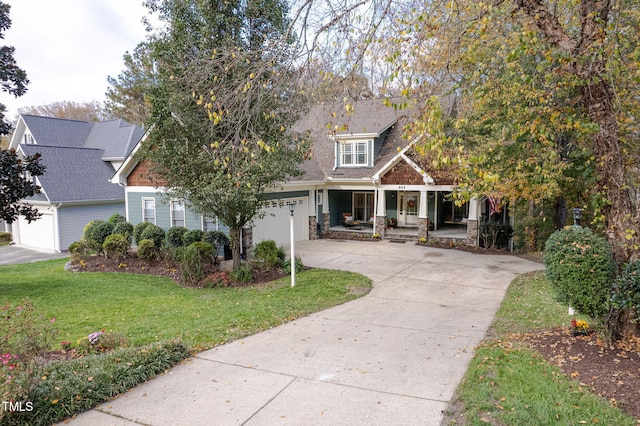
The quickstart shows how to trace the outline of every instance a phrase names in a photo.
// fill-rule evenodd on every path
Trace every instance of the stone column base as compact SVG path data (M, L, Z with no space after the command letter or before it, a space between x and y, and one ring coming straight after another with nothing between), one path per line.
M318 223L317 218L316 216L310 216L309 219L309 240L315 240L319 237L317 227Z
M467 232L466 245L471 246L477 246L478 242L478 221L476 220L468 220L467 223Z
M322 216L322 234L326 234L329 233L330 223L330 213L323 213Z
M385 216L377 216L375 220L375 225L374 223L375 229L375 233L380 235L380 237L385 237L386 233L387 225L386 227L387 221L387 217Z
M428 233L429 219L427 218L418 218L418 239L423 238L427 239Z

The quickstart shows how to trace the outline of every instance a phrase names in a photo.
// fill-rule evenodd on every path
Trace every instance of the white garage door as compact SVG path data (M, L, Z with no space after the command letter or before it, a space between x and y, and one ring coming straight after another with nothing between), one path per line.
M18 222L19 230L19 243L21 244L44 249L55 250L54 227L53 216L52 212L41 211L42 215L38 220L28 223L21 215Z
M266 214L263 218L255 222L253 230L253 242L256 244L264 240L274 240L278 246L288 246L290 243L290 211L287 203L295 202L296 206L294 214L294 237L295 241L309 240L309 234L308 197L300 197L300 198L276 200L270 201L268 206L263 210Z

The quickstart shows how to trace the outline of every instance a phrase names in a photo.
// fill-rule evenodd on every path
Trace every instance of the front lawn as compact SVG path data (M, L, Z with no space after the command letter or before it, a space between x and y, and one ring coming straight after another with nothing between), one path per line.
M0 267L0 302L17 304L25 297L30 298L37 310L47 317L56 317L57 345L62 341L76 342L93 332L103 330L125 335L132 346L179 338L193 350L202 350L261 331L288 321L359 297L368 292L371 286L370 280L362 275L347 272L312 269L299 274L294 288L290 287L288 278L255 287L202 289L181 287L171 280L154 276L122 273L76 273L63 270L66 259Z

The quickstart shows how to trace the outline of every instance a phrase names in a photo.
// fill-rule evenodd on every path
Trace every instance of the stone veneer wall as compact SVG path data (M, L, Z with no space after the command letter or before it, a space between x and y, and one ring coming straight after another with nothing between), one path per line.
M329 233L330 225L330 213L323 213L322 216L322 232L323 234L327 234Z
M316 216L310 216L309 219L309 240L314 240L318 238L317 227L318 223L317 218Z
M427 235L429 223L429 219L427 218L418 218L418 239L423 238L427 238Z
M467 232L466 245L471 246L477 246L478 236L478 221L476 220L468 220L467 223Z
M243 252L240 254L244 256L244 259L248 259L251 257L253 246L253 228L242 228L242 244Z
M380 237L384 237L386 235L387 223L387 217L385 216L377 216L375 222L375 233L380 235Z

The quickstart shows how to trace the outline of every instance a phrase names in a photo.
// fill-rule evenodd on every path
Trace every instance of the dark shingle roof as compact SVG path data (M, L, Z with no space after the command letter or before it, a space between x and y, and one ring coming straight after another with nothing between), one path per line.
M27 115L22 115L23 120L34 138L37 145L46 146L81 148L94 148L104 150L104 159L124 159L131 151L135 145L142 137L144 133L143 129L120 119L101 122L88 122L75 120Z
M38 178L47 197L51 203L78 201L91 201L124 199L124 189L118 185L113 184L108 180L114 175L114 169L109 162L102 161L104 150L94 149L31 145L20 145L26 155L32 155L38 152L42 154L41 163L47 167L44 174Z
M307 115L294 126L294 130L300 133L310 132L310 136L313 141L313 157L305 162L301 167L306 173L302 180L315 180L327 178L342 179L358 179L371 177L397 153L399 148L405 147L409 142L402 137L404 123L411 111L397 110L390 106L386 106L381 99L370 99L350 103L354 108L348 112L344 104L315 105ZM359 134L383 135L384 139L381 149L374 161L373 168L339 168L334 171L335 159L335 148L336 138L353 136Z

